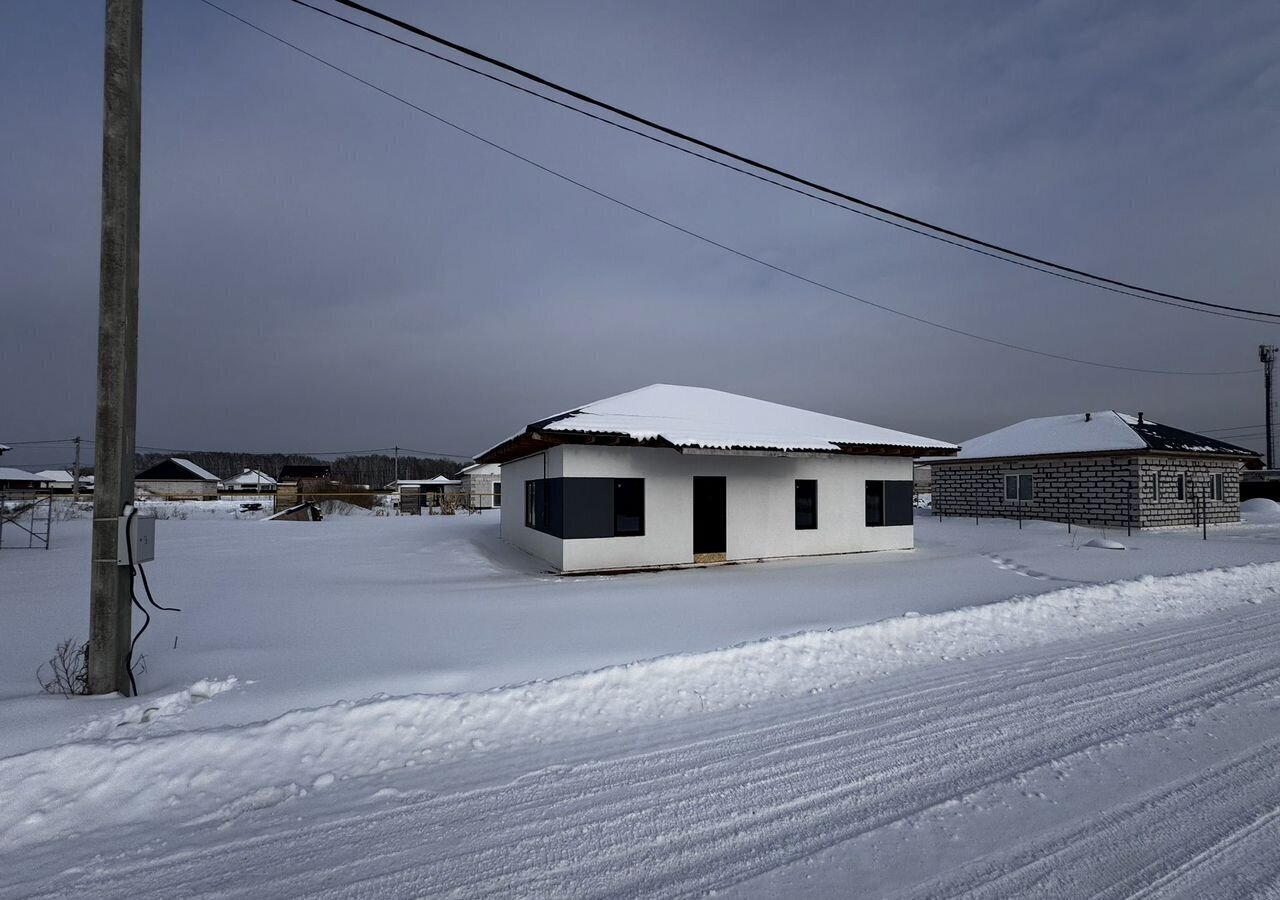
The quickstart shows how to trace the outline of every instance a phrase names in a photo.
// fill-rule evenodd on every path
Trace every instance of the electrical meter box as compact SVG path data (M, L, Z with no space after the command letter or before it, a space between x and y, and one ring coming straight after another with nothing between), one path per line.
M124 566L152 561L154 557L155 529L156 518L129 515L119 517L118 536L118 565Z

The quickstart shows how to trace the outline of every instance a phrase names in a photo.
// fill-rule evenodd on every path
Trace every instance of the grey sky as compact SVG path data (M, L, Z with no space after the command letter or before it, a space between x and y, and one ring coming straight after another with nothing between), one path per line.
M145 30L140 443L173 447L293 451L400 446L476 453L539 416L656 381L710 386L956 441L1031 415L1114 407L1194 429L1261 423L1261 377L1177 378L1109 372L1010 352L907 322L791 280L639 218L457 134L191 0L149 0ZM1270 0L1199 3L519 3L378 1L385 10L636 111L883 204L1112 276L1220 302L1280 311L1280 6ZM1280 328L1189 313L1083 288L990 261L790 195L606 128L275 0L218 0L236 12L462 125L600 189L741 249L878 302L1005 340L1096 360L1154 368L1225 370L1256 368L1256 344L1280 339ZM4 141L0 169L0 442L92 434L101 114L101 3L6 4L0 47ZM14 452L4 462L59 463Z

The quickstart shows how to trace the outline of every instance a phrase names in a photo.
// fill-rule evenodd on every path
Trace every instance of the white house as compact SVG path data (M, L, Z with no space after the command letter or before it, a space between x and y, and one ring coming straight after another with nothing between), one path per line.
M74 478L71 472L63 470L43 470L35 473L35 477L41 481L47 489L54 491L71 491L74 483Z
M246 468L241 473L222 481L223 488L230 491L262 493L276 492L278 485L276 479L258 470Z
M592 403L536 422L476 458L480 464L500 464L505 492L502 537L566 573L893 549L913 547L912 458L956 452L953 444L710 389L658 384Z
M136 487L151 494L168 499L217 499L219 478L213 474L184 458L171 457L158 463L135 476Z
M461 483L460 491L468 495L470 508L481 509L497 508L501 506L501 482L500 465L495 463L476 463L461 469L457 476Z

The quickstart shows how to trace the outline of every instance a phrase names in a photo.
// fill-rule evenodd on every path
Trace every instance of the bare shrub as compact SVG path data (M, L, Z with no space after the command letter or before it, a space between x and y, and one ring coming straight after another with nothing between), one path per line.
M87 675L88 642L81 644L74 638L67 638L58 644L53 657L37 669L37 679L41 686L47 693L67 696L88 694Z
M74 695L85 695L89 694L87 669L89 648L88 642L80 643L74 638L67 638L57 645L54 656L38 667L36 677L45 692L69 698ZM132 662L132 672L136 676L146 673L145 655L141 655Z

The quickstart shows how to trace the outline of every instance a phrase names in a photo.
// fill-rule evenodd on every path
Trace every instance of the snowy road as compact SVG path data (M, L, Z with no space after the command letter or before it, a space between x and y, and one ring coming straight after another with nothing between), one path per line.
M920 666L874 681L737 710L664 722L562 747L484 755L456 765L356 778L234 818L207 819L157 831L144 823L0 854L0 897L632 897L700 895L712 890L732 896L1227 897L1280 895L1280 635L1280 604L1268 602L1150 627L966 661Z

